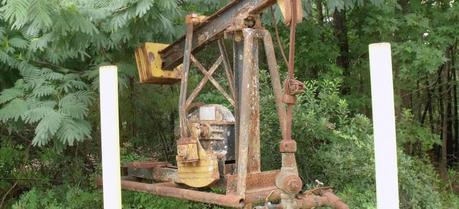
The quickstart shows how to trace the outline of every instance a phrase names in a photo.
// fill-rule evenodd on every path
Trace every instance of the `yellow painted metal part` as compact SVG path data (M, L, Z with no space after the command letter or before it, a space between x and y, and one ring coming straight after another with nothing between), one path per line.
M290 25L290 24L292 18L291 9L291 0L277 0L277 3L280 9L284 19L284 23L288 25ZM297 2L297 23L301 22L303 18L303 10L301 0L296 0Z
M180 81L181 75L181 65L175 69L171 71L165 70L162 69L162 61L159 51L160 51L168 46L167 44L153 43L147 42L138 47L135 52L135 56L140 80L141 83L166 84L172 84Z
M177 147L177 155L180 157L180 161L187 162L187 163L200 161L199 160L198 143L196 142L194 142L183 144L178 144Z
M210 185L220 178L218 168L218 163L217 156L211 153L207 153L203 148L199 142L197 143L198 149L199 161L191 163L189 162L184 162L181 157L178 156L176 157L178 170L178 175L180 182L185 184L191 187L198 188L206 187Z

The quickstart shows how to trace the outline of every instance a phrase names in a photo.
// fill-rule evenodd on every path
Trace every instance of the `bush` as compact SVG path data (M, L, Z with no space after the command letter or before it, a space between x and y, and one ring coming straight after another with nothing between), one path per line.
M298 143L297 162L301 174L310 188L316 179L328 185L333 186L340 197L352 208L376 208L374 161L374 148L371 121L364 115L351 115L346 100L340 98L339 94L340 80L323 80L321 81L306 81L306 93L298 97L298 103L295 109L293 134ZM431 164L423 157L413 157L404 153L403 146L399 147L398 154L400 198L401 208L410 209L459 208L457 201L458 197L450 192L445 192L440 183L440 179ZM261 98L262 106L268 108L262 109L262 122L261 127L264 146L272 146L271 149L264 149L263 162L271 162L266 168L279 168L280 157L272 154L272 150L278 149L277 144L280 139L277 127L277 115L274 108L272 104L272 94L268 93ZM423 135L426 142L430 142L427 137L437 137L419 125L414 129L410 129L411 135ZM402 129L406 126L407 120L403 120ZM401 145L407 141L399 138ZM398 133L407 133L399 130Z

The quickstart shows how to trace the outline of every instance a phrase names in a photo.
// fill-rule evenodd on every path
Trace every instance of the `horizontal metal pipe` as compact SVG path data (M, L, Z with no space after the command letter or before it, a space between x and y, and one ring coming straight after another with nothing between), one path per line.
M121 183L123 189L142 192L146 192L157 195L162 196L178 198L193 201L219 205L227 207L240 208L244 206L244 201L241 197L234 195L226 195L204 192L180 188L176 187L176 184L170 183L159 183L153 184L143 183L132 181L126 180L122 180Z
M349 207L337 196L332 192L330 191L325 191L324 193L319 196L318 195L310 194L302 196L301 198L297 200L297 202L298 208L305 209L310 209L323 206L328 206L335 209L349 209Z
M278 189L276 188L272 190L259 191L251 193L247 193L245 198L245 202L248 203L262 203L266 201L272 202L276 202L280 200L281 191Z

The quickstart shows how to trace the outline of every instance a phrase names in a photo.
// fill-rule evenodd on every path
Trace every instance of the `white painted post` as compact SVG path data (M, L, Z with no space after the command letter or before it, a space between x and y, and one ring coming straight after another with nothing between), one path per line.
M372 109L373 119L376 177L377 209L399 209L398 175L397 166L397 152L395 122L394 99L392 72L391 47L389 43L377 43L369 45L370 72L371 80Z
M118 89L117 67L113 65L109 66L103 66L99 68L99 80L100 102L101 130L102 162L103 194L103 201L104 209L121 209L121 176L120 167L119 134Z

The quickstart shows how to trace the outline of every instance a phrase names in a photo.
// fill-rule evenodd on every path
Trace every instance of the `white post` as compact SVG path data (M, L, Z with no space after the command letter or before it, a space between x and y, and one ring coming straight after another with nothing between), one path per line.
M101 135L102 157L102 167L103 189L103 201L104 209L121 209L121 179L120 168L119 133L118 98L118 86L117 67L112 65L113 66L103 66L99 68L100 113L101 119Z
M370 72L371 80L372 109L373 119L376 177L377 209L399 209L399 201L397 163L397 152L395 122L394 99L392 73L391 48L390 43L377 43L369 45Z

